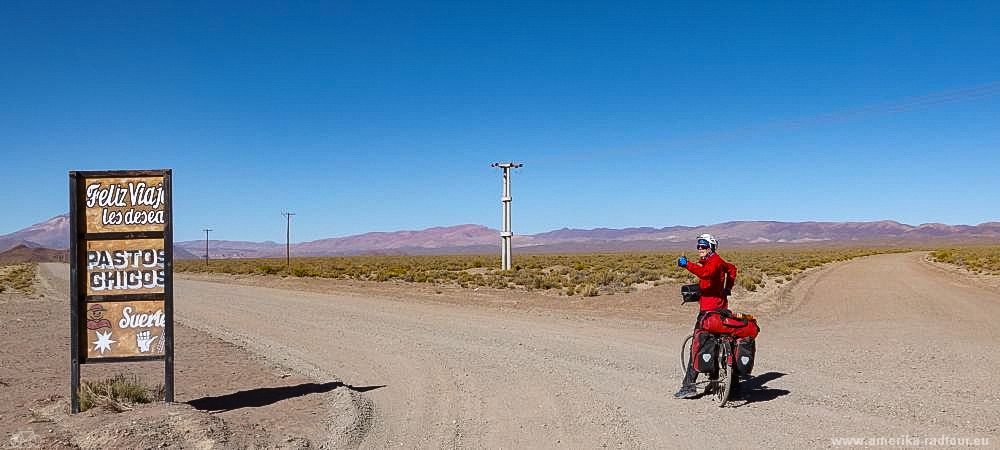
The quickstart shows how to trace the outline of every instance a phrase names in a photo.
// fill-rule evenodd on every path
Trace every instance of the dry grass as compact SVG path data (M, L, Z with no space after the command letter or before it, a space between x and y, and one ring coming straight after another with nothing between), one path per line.
M957 265L978 274L1000 275L1000 246L988 246L984 247L963 247L938 250L931 252L931 257L935 261Z
M290 270L285 267L283 259L240 259L214 260L207 268L202 261L192 260L176 261L176 271L331 278L374 281L398 281L446 284L470 287L553 291L563 295L593 296L634 290L640 286L650 286L665 282L693 283L694 277L684 269L677 267L675 254L648 252L644 253L515 255L515 268L509 271L499 270L497 257L481 255L318 257L294 259ZM739 267L738 283L744 290L753 291L763 284L764 277L787 280L806 269L832 262L881 253L899 252L907 249L881 248L821 248L817 249L779 249L724 252L723 257Z
M80 410L85 411L94 407L101 407L116 412L131 410L135 404L147 403L164 398L163 386L159 385L154 388L149 388L140 381L136 375L118 374L112 377L97 381L82 381L80 388Z
M30 294L34 293L35 278L37 269L37 264L33 263L20 263L0 266L0 293L11 293Z

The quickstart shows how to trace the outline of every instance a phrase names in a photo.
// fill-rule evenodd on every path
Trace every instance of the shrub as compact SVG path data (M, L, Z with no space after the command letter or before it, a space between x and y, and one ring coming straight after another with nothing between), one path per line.
M599 289L595 285L587 283L579 287L579 292L582 296L587 297L593 297L599 295Z
M267 275L271 275L276 274L282 271L282 268L265 264L263 264L258 267L258 271L262 274Z
M80 387L80 410L85 411L96 406L117 412L130 410L133 405L163 399L163 386L159 385L152 389L141 383L136 375L118 374L112 377L97 381L83 381Z
M967 247L937 250L930 253L931 259L940 262L956 265L964 268L976 273L985 274L1000 274L1000 246L987 246L983 247Z
M748 270L741 274L738 273L736 278L737 284L747 291L753 292L763 283L763 278L761 274L753 270Z
M34 292L34 282L37 268L37 264L33 263L22 263L6 266L0 266L0 292L18 292L26 294L30 294Z
M319 272L309 267L298 266L293 268L291 272L293 276L298 277L314 277L319 275Z

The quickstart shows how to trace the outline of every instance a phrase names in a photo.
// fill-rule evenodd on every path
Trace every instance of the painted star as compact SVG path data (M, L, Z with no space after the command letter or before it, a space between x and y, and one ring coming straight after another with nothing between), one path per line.
M95 351L100 351L103 356L105 351L110 351L111 344L118 342L111 339L111 332L102 333L99 330L96 334L98 338L94 348Z

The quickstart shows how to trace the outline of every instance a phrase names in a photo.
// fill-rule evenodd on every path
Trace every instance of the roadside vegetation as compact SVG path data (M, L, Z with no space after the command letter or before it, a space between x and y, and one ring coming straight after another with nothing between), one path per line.
M1000 275L1000 246L985 246L983 247L968 247L944 249L931 252L931 258L938 262L953 264L959 266L977 274Z
M32 294L34 291L34 282L37 268L37 264L33 263L18 263L20 264L0 265L0 293L11 293Z
M541 290L569 296L589 296L632 291L643 286L652 286L664 283L695 283L694 276L676 265L676 253L642 253L572 254L549 254L515 255L515 267L508 271L497 269L498 258L490 255L402 256L367 256L294 258L290 269L286 268L284 259L238 259L212 260L208 266L200 260L182 260L175 263L176 271L185 272L332 278L371 281L400 281L457 285L466 288L486 287L504 289ZM894 248L822 248L818 249L778 249L734 251L722 253L725 258L739 267L738 285L748 291L756 291L767 279L777 283L787 282L804 270L832 262L881 253L908 251Z
M101 407L116 412L131 410L135 404L149 403L153 401L164 400L164 389L162 385L151 388L143 384L136 375L118 374L114 376L96 381L82 381L80 388L80 410L85 411L94 407Z

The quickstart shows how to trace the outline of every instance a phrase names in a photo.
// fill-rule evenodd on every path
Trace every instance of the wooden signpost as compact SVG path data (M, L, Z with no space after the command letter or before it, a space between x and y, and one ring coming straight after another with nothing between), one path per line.
M71 391L71 412L79 412L80 364L163 360L165 364L164 383L165 402L173 402L173 275L171 184L171 169L130 171L70 171L69 177L70 215Z

